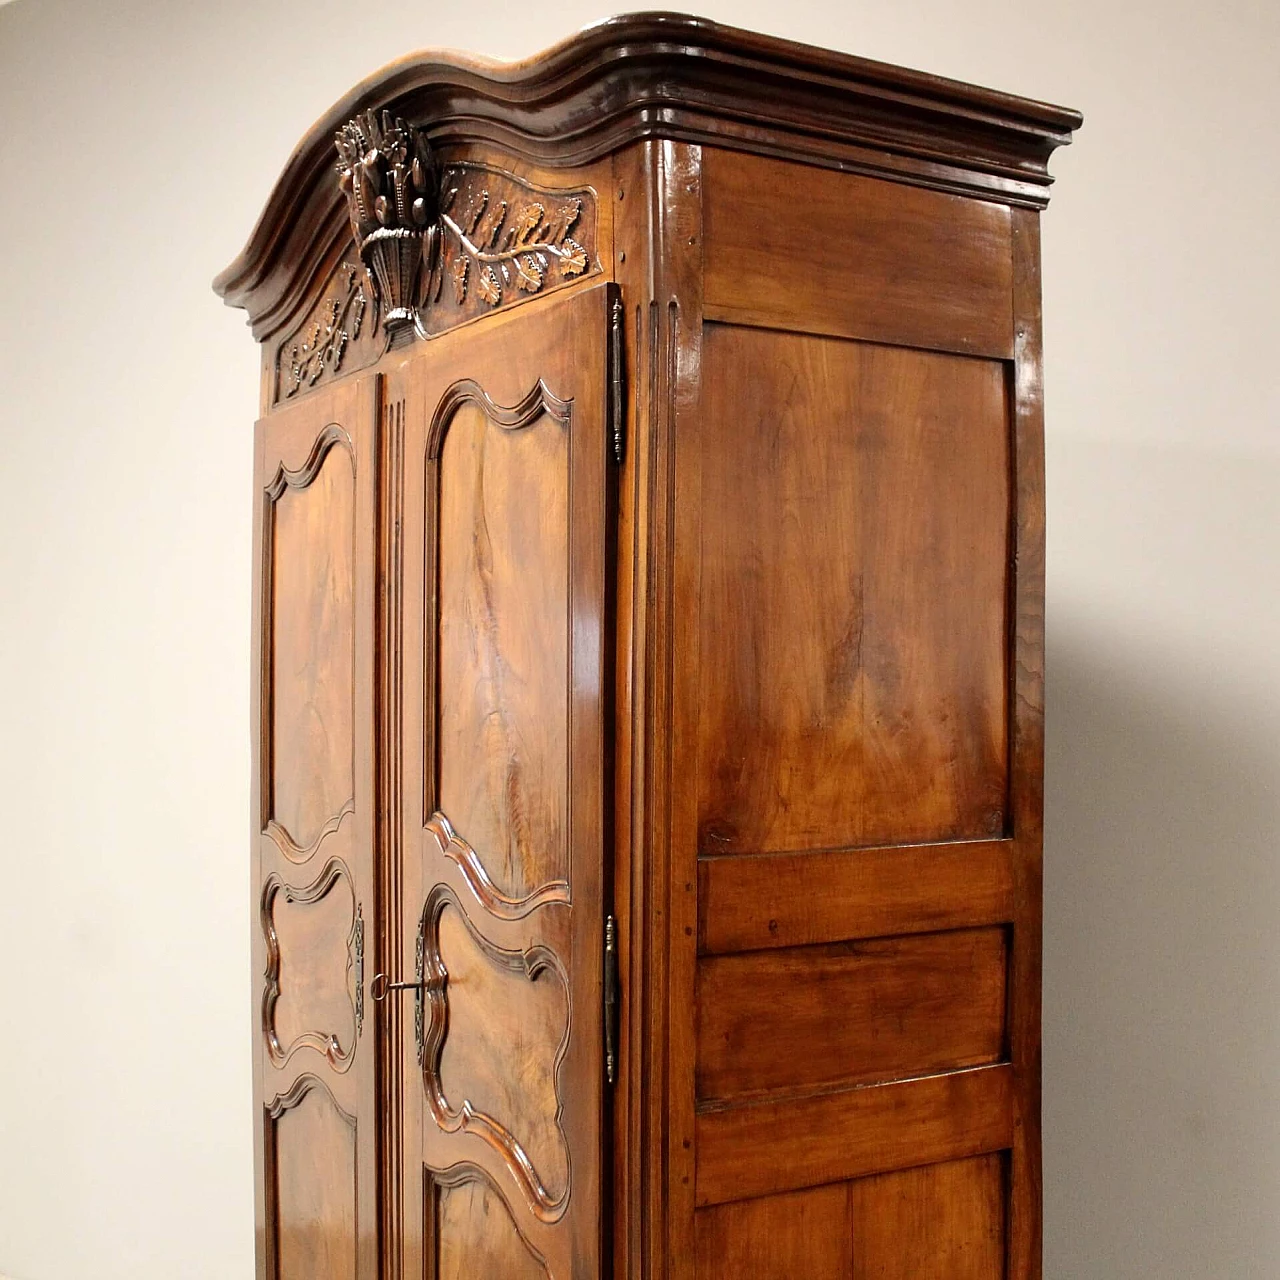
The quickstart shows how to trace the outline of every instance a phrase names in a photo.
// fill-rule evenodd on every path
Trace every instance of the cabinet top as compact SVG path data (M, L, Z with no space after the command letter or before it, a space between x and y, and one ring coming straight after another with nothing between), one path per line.
M356 114L387 111L421 128L432 147L490 143L543 167L568 168L587 164L637 140L663 138L762 153L1013 204L1042 207L1048 203L1048 158L1083 122L1076 111L908 69L767 36L677 13L642 13L607 19L524 61L507 63L447 51L425 51L394 62L357 85L316 122L293 151L242 253L215 279L214 288L229 305L246 308L256 337L270 334L297 301L301 263L314 263L347 228L345 200L334 177L334 136Z

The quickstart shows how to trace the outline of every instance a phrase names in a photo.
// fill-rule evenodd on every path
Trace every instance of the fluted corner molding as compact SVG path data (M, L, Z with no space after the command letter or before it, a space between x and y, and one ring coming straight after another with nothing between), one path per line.
M1083 122L1079 112L893 66L769 37L676 13L647 13L608 19L525 61L508 64L431 50L396 61L356 86L313 126L294 151L243 251L213 283L227 304L246 309L255 337L265 340L294 319L316 281L332 268L351 236L344 199L332 180L333 137L361 113L386 111L420 129L434 149L470 143L495 144L517 157L548 167L568 168L591 162L639 139L664 138L759 152L1032 207L1048 203L1048 158Z

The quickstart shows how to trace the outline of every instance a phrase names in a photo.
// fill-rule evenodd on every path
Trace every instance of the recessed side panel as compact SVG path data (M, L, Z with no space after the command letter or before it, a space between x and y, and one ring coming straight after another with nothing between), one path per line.
M1004 1254L1006 1186L1005 1157L998 1154L939 1163L795 1192L737 1201L697 1211L698 1280L892 1280L1005 1280Z
M853 1280L920 1280L924 1277L952 1280L1003 1280L1005 1274L1006 1202L1006 1157L996 1154L961 1161L945 1162L861 1180L850 1185L853 1232Z
M1011 212L1007 206L736 152L707 149L702 177L704 230L704 317L778 329L830 334L913 347L1004 358L1013 355L1012 279L1013 267Z
M701 441L701 700L698 721L699 850L703 855L812 850L995 836L1005 832L1008 765L1009 424L1005 366L998 361L711 323L704 328Z
M543 413L518 428L506 429L490 420L476 401L459 406L449 423L439 459L438 640L438 807L477 854L497 891L519 899L568 878L569 556L568 551L569 433L564 424Z
M1005 1038L1006 942L1004 929L998 927L710 957L699 964L698 1099L725 1100L770 1093L872 1083L994 1063L1003 1056Z
M317 437L318 456L294 474L282 469L269 498L269 614L270 671L268 813L297 858L314 848L327 828L336 825L354 800L355 516L356 498L353 454L347 433L337 430Z
M300 1088L268 1110L268 1205L274 1219L269 1228L275 1242L276 1274L281 1280L351 1280L357 1276L357 1157L355 1120L339 1108L325 1086L304 1079Z
M804 1191L730 1203L697 1212L697 1280L836 1280L854 1280L852 1268L852 1230L849 1184L838 1184Z

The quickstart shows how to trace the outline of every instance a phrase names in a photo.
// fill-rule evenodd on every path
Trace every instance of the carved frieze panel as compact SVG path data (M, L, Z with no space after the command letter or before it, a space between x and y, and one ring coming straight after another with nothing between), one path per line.
M312 306L300 324L276 348L274 401L282 403L342 374L357 371L375 362L387 348L387 334L380 324L378 304L363 266L346 258L334 270L319 300Z
M444 170L440 198L440 261L432 276L430 294L421 312L425 331L434 333L597 272L595 196L589 189L553 191L533 186L512 175L481 166L457 165Z
M346 254L302 320L275 349L274 401L284 402L338 376L370 366L384 353L395 331L411 331L422 338L598 273L596 195L590 188L554 189L536 185L493 166L461 162L439 166L423 131L385 113L367 112L348 121L336 135L338 184L346 199L352 240Z

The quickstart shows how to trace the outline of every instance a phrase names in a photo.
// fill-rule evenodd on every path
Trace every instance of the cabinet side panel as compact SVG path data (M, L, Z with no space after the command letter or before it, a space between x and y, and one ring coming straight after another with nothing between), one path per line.
M853 1280L849 1186L845 1183L805 1191L737 1202L698 1211L697 1218L697 1280L799 1280Z
M704 314L707 318L996 357L1013 354L1011 212L1006 206L763 158L708 149L704 166L705 276Z
M944 1277L948 1280L1000 1280L1004 1276L1005 1230L1005 1157L995 1154L962 1161L946 1162L850 1183L853 1224L853 1280L918 1280L922 1277Z
M698 736L699 846L704 856L988 837L1004 832L1007 779L1007 575L1009 522L1008 419L1005 370L999 362L713 323L705 329L703 353L701 609L702 699Z

